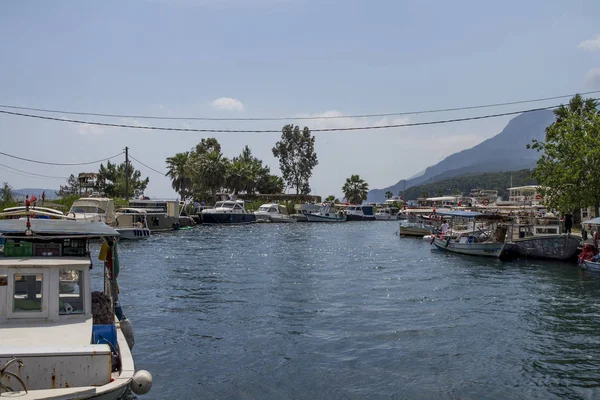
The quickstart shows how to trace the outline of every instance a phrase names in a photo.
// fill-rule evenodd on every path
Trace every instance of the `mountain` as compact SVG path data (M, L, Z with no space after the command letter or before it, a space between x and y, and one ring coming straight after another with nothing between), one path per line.
M21 189L13 189L13 196L17 199L24 199L26 195L34 195L41 199L42 193L45 192L47 199L54 199L58 198L58 191L53 189L33 188L25 188Z
M532 139L545 140L545 128L555 121L554 115L551 110L540 110L521 114L512 119L502 131L496 135L471 148L452 154L440 162L427 168L422 175L399 181L394 185L381 189L374 189L369 192L367 202L381 202L385 200L385 192L390 191L395 194L413 186L430 183L466 174L476 174L488 172L513 171L533 168L540 155L537 151L527 149L526 146Z

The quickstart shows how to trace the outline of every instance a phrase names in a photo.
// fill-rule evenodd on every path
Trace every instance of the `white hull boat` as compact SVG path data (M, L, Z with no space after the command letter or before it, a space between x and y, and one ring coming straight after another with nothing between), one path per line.
M600 272L600 263L598 262L584 260L581 266L582 269L596 272Z
M413 222L404 222L400 223L399 230L399 236L406 236L423 237L429 235L434 231L432 226L425 225L421 223Z
M256 218L256 222L288 223L297 222L296 219L289 215L287 207L277 204L264 204L259 207L258 211L254 212Z
M105 224L82 221L31 219L25 219L0 220L0 237L4 244L0 257L0 376L0 398L37 399L118 399L129 387L136 394L145 394L151 388L151 375L145 371L135 371L131 349L133 345L133 333L130 322L122 313L118 301L117 281L118 273L118 259L116 246L117 232ZM92 263L89 252L89 239L104 239L99 258L104 261L104 292L92 292L91 271Z
M458 242L455 238L447 237L435 237L433 243L438 249L461 254L491 257L498 257L502 250L504 243L498 243L494 242L490 243L482 242L484 243L474 243L468 241L473 237L461 237Z
M151 231L148 227L146 210L135 208L122 208L116 214L116 225L115 229L120 235L120 240L138 240L150 238Z
M345 222L347 217L343 212L335 209L332 204L325 203L321 206L320 210L316 213L310 213L306 214L307 220L309 222Z

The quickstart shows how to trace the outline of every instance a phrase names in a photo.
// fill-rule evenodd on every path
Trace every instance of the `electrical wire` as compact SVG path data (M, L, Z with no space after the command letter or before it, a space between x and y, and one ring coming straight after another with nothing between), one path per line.
M129 158L133 159L134 160L147 168L161 175L166 176L166 173L161 172L147 165L139 160L135 158L130 154L129 153Z
M24 161L41 164L47 165L62 166L80 166L85 165L96 164L101 162L106 161L121 155L123 152L117 154L110 157L104 158L103 159L89 162L77 163L62 163L48 162L30 159L22 157L16 156L2 152L0 154L11 158L18 159Z
M281 130L246 130L216 129L180 128L169 127L147 126L108 123L93 121L89 121L59 118L0 110L0 113L5 114L45 120L100 126L163 131L193 132L212 133L281 133ZM421 126L443 124L485 119L507 116L538 111L554 109L561 105L552 105L554 106L543 107L516 111L470 117L459 118L421 122L396 124L376 125L360 127L349 127L331 128L311 129L311 132L332 132L369 130L395 128ZM599 100L599 98L595 98L594 100ZM98 162L105 160L99 160Z
M60 179L69 179L65 177L52 176L44 175L21 170L4 164L0 164L0 166L10 169L22 174L26 174L32 176L45 178ZM6 171L5 169L5 172L13 172L11 171Z
M423 110L400 112L368 114L333 116L282 117L230 118L206 117L177 117L115 114L103 113L84 112L61 110L4 105L0 104L0 108L52 113L56 113L72 115L93 116L101 117L122 118L148 119L161 120L190 120L213 121L270 121L293 120L308 120L333 119L384 117L394 116L413 115L479 109L538 102L560 99L574 96L574 94L562 95L524 100L477 105L465 106L450 108ZM581 95L586 95L600 93L600 90L578 93Z

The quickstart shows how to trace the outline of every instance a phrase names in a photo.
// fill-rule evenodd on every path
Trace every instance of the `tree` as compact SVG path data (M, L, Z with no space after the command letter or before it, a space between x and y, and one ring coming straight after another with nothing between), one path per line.
M9 182L4 182L3 185L0 196L0 200L2 204L2 208L5 208L13 203L14 203L13 188L7 183Z
M330 196L326 197L325 202L334 202L335 200L335 196L333 195L328 195Z
M301 132L298 126L289 125L285 125L282 130L282 135L281 140L276 143L272 150L274 156L278 158L281 172L284 179L290 187L296 188L296 194L306 194L310 193L309 179L311 178L313 168L318 164L317 156L314 149L315 137L311 135L309 128L305 127Z
M280 176L269 174L261 176L258 182L256 188L259 193L264 194L276 194L283 193L285 188L285 182Z
M168 171L166 174L171 180L172 187L181 197L182 201L191 196L192 194L192 180L189 173L189 168L188 164L190 159L190 152L185 152L183 153L178 153L174 156L166 159Z
M544 141L533 140L527 147L543 153L538 161L532 175L537 181L540 186L540 193L543 197L545 205L565 213L581 207L595 206L596 215L600 215L600 176L597 172L600 167L600 114L597 108L599 103L593 99L584 99L579 95L575 95L566 106L562 105L554 111L557 120L546 129L546 136Z
M223 156L220 150L220 146L214 137L207 139L202 139L202 142L198 145L190 161L190 170L195 191L201 192L205 190L210 190L212 201L216 202L217 191L226 183L226 174L229 167L229 160ZM213 143L210 147L204 148L205 140Z
M348 202L352 204L360 204L367 199L369 187L365 181L361 179L359 175L351 175L351 177L346 179L346 182L343 187L342 190Z
M387 199L391 199L393 197L393 193L390 191L386 191L385 194L385 198Z
M71 174L67 181L67 185L61 185L58 194L59 196L63 197L71 195L75 195L79 194L79 190L80 188L78 178Z
M103 192L110 197L119 197L128 198L132 197L136 190L143 191L145 190L149 182L149 178L142 179L140 171L135 169L130 161L128 168L126 168L126 162L117 165L107 161L106 167L101 163L98 175L98 179L99 185L98 190ZM126 177L128 177L128 194L125 193L125 185Z

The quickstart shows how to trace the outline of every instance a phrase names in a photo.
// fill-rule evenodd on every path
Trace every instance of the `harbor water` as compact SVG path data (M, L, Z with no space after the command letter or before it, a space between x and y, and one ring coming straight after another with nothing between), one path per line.
M600 391L600 275L581 271L573 264L538 261L505 261L450 254L432 248L427 240L396 237L398 222L360 222L324 224L298 224L199 227L191 230L156 235L145 241L123 243L120 248L121 272L119 279L123 312L131 319L135 333L134 355L137 368L149 370L155 379L151 393L139 399L548 399L599 399ZM94 267L94 279L101 282L101 269Z

